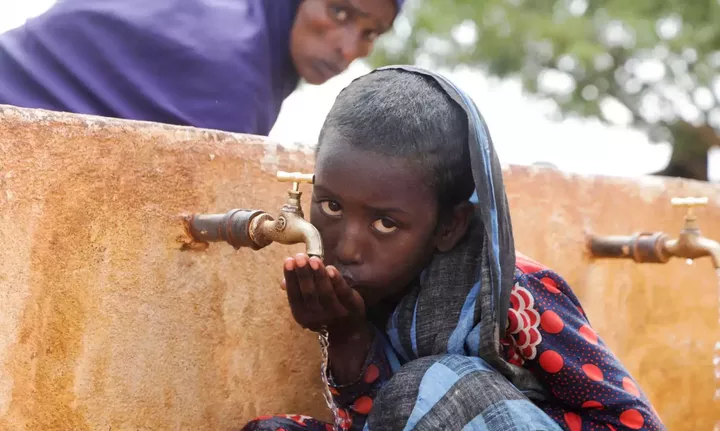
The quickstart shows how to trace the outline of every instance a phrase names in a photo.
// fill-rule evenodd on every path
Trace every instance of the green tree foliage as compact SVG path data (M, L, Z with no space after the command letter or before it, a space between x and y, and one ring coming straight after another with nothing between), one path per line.
M556 101L558 118L570 116L596 117L607 123L631 126L646 132L653 142L670 142L673 146L673 155L667 168L656 174L707 180L707 151L720 143L720 0L700 0L689 2L674 0L409 0L404 16L398 20L394 34L382 40L372 59L375 65L394 63L416 63L436 67L450 67L462 64L479 68L496 77L520 77L526 92Z

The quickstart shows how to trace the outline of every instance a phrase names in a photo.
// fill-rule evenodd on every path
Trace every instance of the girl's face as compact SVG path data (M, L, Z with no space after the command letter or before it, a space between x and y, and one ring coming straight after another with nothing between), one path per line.
M346 144L333 142L322 146L316 158L315 179L310 219L322 236L326 263L337 267L350 286L358 290L368 305L373 305L385 298L393 297L411 283L429 262L436 248L435 237L438 215L436 193L426 183L420 171L405 160L381 156L375 153L358 150Z

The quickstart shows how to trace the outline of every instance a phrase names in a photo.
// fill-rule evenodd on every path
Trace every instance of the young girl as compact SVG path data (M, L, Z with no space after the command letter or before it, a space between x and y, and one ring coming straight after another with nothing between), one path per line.
M294 319L310 330L328 329L330 343L328 379L343 430L590 430L665 429L647 399L624 368L594 332L572 290L560 276L516 252L500 165L484 120L470 98L442 76L417 68L400 66L378 70L355 81L339 95L323 126L317 150L311 221L321 233L326 252L325 261L300 254L284 261L284 284ZM245 426L245 430L331 430L337 427L304 416L261 417Z

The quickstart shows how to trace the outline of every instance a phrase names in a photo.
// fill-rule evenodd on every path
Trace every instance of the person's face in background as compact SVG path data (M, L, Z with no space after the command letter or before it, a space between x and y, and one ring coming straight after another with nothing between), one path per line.
M300 76L309 83L318 85L341 73L356 59L365 57L371 52L376 38L390 29L397 12L394 0L304 0L300 6L292 29L290 48L293 62Z

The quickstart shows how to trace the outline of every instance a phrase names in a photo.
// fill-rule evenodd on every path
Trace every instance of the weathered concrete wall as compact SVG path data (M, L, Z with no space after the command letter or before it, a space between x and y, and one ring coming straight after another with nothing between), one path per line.
M262 160L290 168L310 165L308 156L280 153L273 156L268 147L255 139L187 129L0 108L0 311L0 429L66 430L149 429L229 429L260 413L292 411L324 414L319 375L319 357L316 339L294 325L280 286L282 258L289 249L279 246L259 253L218 245L203 253L181 252L177 238L183 233L177 216L184 212L223 212L233 208L280 209L289 185L275 183L272 170L262 170Z
M287 185L274 182L275 169L311 171L313 158L302 151L288 152L256 138L198 130L0 107L0 372L0 429L48 430L53 429L230 429L258 414L292 412L326 416L318 374L319 354L314 336L295 327L279 284L282 257L299 248L274 245L257 253L214 244L207 252L180 252L181 225L177 215L189 212L223 212L236 207L276 210L283 204ZM506 172L518 249L561 272L575 288L596 328L649 394L670 430L710 429L720 418L720 406L713 403L713 346L718 340L718 284L707 259L688 266L682 261L661 265L589 260L584 252L584 229L604 234L629 234L638 230L663 230L675 235L682 225L683 211L669 206L672 195L708 195L712 206L699 212L703 233L720 240L720 190L708 184L672 181L570 177L553 171L513 167Z

